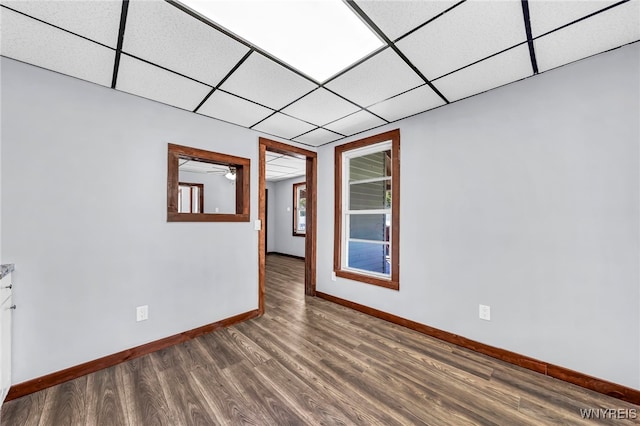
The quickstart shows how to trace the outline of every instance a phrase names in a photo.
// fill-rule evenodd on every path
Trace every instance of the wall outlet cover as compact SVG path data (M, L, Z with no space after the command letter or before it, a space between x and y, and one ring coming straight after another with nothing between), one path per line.
M490 306L480 304L479 307L479 318L485 320L490 321Z
M148 305L144 305L142 306L138 306L136 309L136 321L138 322L143 321L148 319Z

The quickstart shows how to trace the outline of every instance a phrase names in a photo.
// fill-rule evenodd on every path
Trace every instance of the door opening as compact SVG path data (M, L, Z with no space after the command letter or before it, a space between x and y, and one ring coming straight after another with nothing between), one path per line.
M308 150L263 138L259 138L259 219L263 225L259 233L258 243L259 261L259 291L258 298L260 315L264 314L265 277L267 245L267 231L266 227L267 213L266 166L266 151L273 152L305 159L306 163L306 175L305 182L306 186L305 237L305 295L315 296L316 290L316 227L317 217L316 213L317 197L317 153Z

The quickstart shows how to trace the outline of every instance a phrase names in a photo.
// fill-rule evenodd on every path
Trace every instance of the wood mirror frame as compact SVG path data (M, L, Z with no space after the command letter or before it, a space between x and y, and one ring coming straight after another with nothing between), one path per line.
M250 210L250 159L183 146L169 143L168 148L167 207L167 222L249 222ZM178 213L178 204L179 166L179 159L185 159L235 167L236 173L236 187L235 214L219 213Z

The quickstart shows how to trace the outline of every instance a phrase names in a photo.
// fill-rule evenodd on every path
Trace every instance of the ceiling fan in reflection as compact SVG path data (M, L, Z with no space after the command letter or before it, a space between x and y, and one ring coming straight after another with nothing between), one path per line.
M231 181L235 181L236 179L237 170L236 166L210 163L186 159L179 165L179 169L182 171L188 172L210 174L221 175Z
M235 166L223 166L225 167L220 167L220 169L206 171L205 173L209 174L224 175L225 178L231 181L235 181L236 179L237 170Z

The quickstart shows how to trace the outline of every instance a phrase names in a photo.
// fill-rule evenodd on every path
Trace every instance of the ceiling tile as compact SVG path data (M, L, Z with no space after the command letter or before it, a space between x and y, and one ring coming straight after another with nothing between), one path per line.
M164 1L131 1L129 5L123 47L123 51L211 85L217 85L249 50L249 48Z
M617 1L588 0L584 1L559 1L537 0L528 2L529 7L532 36L536 37L602 9L617 2Z
M7 9L3 8L0 14L1 37L0 42L0 53L4 56L102 85L110 87L112 78L115 58L115 51L71 34Z
M304 159L287 156L282 156L271 161L268 161L269 165L277 166L279 167L291 169L299 169L305 166L306 163Z
M266 173L266 180L270 181L274 181L283 176L285 174L267 170Z
M389 39L394 40L420 25L428 21L455 4L458 0L425 1L423 0L406 0L401 2L391 1L369 0L357 0L356 3L373 21L383 32Z
M266 161L268 162L280 158L284 156L281 154L274 153L267 151L265 155L266 155Z
M271 172L267 171L266 176L266 180L274 182L276 181L280 181L288 179L291 179L295 177L304 176L306 172L290 173L285 173Z
M429 87L425 85L370 107L369 110L389 121L393 121L421 112L443 105L444 101Z
M408 58L427 78L431 80L493 54L527 40L526 38L521 1L493 1L469 0L403 39L396 44Z
M198 113L233 123L243 126L248 127L262 120L274 112L273 110L264 107L245 100L219 90L216 90L198 110Z
M327 130L322 128L319 128L296 138L293 140L295 141L315 146L334 141L343 137L343 136Z
M299 98L314 89L317 85L258 53L254 53L220 86L225 90L274 109L279 109Z
M276 164L272 163L268 163L267 167L271 170L275 172L284 173L289 173L293 171L297 168L287 167L289 166L283 166Z
M533 75L533 71L527 44L512 49L434 81L433 83L449 101L455 101Z
M253 129L281 137L285 139L290 139L308 131L316 127L310 124L288 116L280 113L277 113L269 117L257 125L253 127Z
M277 176L282 176L287 174L289 172L285 172L277 170L274 168L269 167L269 166L267 163L266 170L267 174L267 178Z
M21 1L2 1L2 4L31 16L113 48L117 47L122 2L112 1Z
M327 84L326 87L361 106L365 107L425 83L392 49L388 48L366 61Z
M327 125L323 126L328 129L348 136L376 127L385 123L385 121L365 110L361 110L355 113Z
M539 71L544 71L632 42L640 40L640 2L633 1L620 5L550 34L534 40L536 55Z
M281 169L275 166L272 166L269 164L266 165L267 176L274 176L276 175L282 177L289 176L291 177L296 176L305 175L306 171L306 166L301 168L291 169L292 168L285 169Z
M266 178L269 180L279 180L286 179L297 176L304 176L306 173L306 160L286 155L274 154L266 152L267 163L266 164Z
M275 181L280 180L279 178L283 175L279 173L276 173L267 171L266 174L266 180L269 181Z
M197 161L188 160L180 164L179 169L180 172L184 171L198 173L206 173L223 172L225 173L229 171L229 167L222 165Z
M357 111L358 107L323 88L319 88L311 93L282 110L282 112L320 126Z
M199 83L123 54L120 63L116 89L187 110L193 111L210 91L211 87Z

